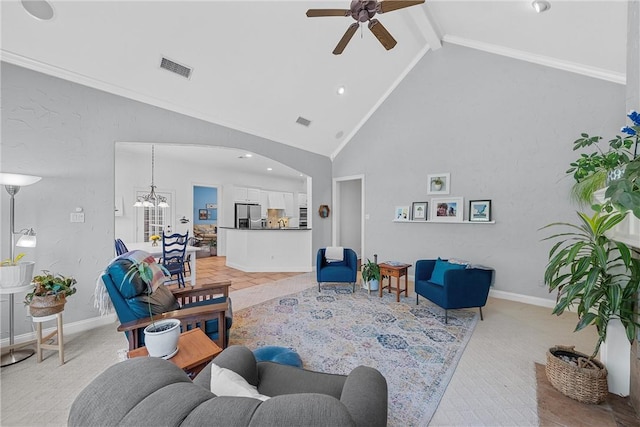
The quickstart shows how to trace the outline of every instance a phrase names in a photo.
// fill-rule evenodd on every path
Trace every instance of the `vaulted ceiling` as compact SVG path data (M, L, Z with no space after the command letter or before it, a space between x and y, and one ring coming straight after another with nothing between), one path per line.
M28 14L21 1L1 1L1 60L42 72L331 157L336 155L411 69L415 63L452 43L621 83L625 81L627 2L605 1L550 0L551 8L543 13L535 13L530 0L476 1L427 0L425 4L376 15L397 41L397 46L387 52L364 24L339 56L331 52L353 20L349 17L308 18L304 13L310 8L349 8L349 0L333 1L114 1L48 1L55 11L51 20L39 20ZM189 80L159 67L163 57L193 69ZM299 116L312 122L307 127L296 122ZM342 96L336 92L341 85L346 89Z

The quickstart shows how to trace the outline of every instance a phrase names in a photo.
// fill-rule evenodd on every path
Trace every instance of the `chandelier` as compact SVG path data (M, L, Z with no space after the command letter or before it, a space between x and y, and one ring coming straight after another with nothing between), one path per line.
M155 146L152 144L152 151L151 174L151 190L148 194L138 197L136 202L134 203L134 207L143 207L148 208L152 207L167 208L169 207L165 197L164 197L155 193L156 186L154 184L154 171L155 155L154 150Z

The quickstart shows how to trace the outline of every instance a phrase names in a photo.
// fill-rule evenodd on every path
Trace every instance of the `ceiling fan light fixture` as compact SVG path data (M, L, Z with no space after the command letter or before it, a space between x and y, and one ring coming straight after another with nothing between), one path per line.
M550 9L551 6L549 2L544 0L535 0L532 2L532 6L537 13L541 13L546 11Z

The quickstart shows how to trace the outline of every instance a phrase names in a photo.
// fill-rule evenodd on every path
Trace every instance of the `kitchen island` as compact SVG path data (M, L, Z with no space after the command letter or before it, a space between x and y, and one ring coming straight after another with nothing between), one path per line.
M311 272L316 257L312 257L312 248L311 229L304 228L260 229L241 229L220 227L226 234L226 265L245 272Z

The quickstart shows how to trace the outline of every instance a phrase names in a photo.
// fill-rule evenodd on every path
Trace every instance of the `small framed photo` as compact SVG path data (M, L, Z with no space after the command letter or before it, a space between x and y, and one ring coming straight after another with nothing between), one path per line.
M462 222L464 217L463 214L464 206L462 197L449 197L447 198L435 198L431 199L431 216L430 214L431 221L450 222Z
M439 173L437 174L429 174L427 181L428 188L427 189L427 194L440 194L444 195L446 194L450 194L450 173Z
M395 209L394 221L409 221L410 217L410 213L409 206L397 206Z
M428 202L412 202L412 210L411 219L419 221L423 220L426 221L428 214Z
M207 209L199 209L199 219L202 220L207 220L208 218L208 213Z
M471 200L469 203L469 221L474 222L474 221L481 222L487 222L491 221L491 200Z

